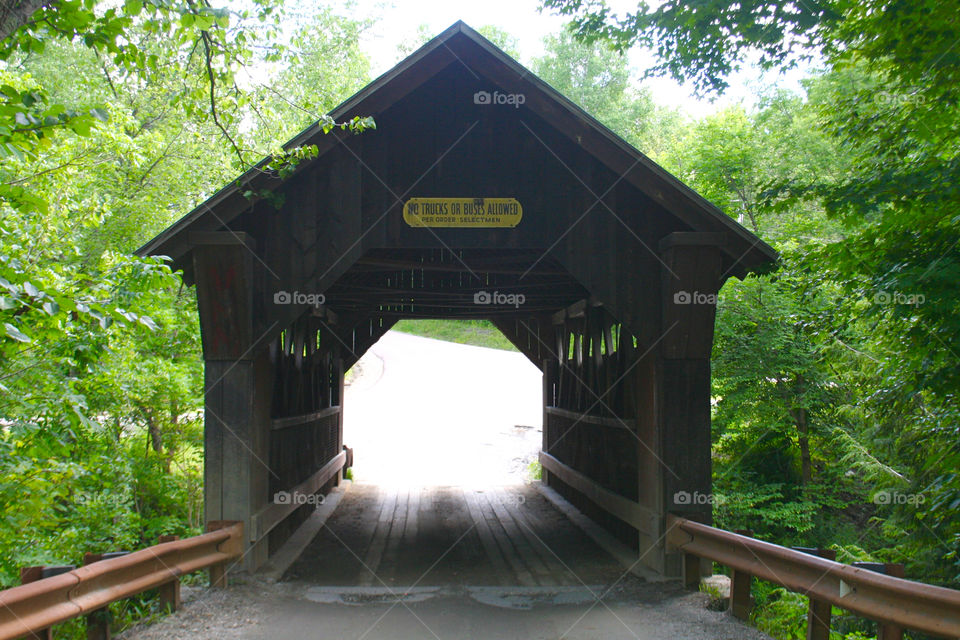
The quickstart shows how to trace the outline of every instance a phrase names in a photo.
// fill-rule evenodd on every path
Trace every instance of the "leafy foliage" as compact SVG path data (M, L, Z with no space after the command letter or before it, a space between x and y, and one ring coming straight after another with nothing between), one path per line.
M80 563L83 553L133 549L152 544L160 534L192 535L202 530L202 364L195 299L161 258L137 259L129 252L222 185L261 153L277 152L264 168L282 175L316 150L280 147L280 141L311 120L321 120L324 130L336 127L359 131L376 125L367 118L340 124L320 115L289 117L309 86L294 84L298 76L283 73L271 88L236 89L248 67L291 64L294 54L279 46L264 54L253 42L275 40L277 5L253 2L248 12L214 10L205 6L128 2L108 7L88 2L61 2L58 11L43 9L4 46L0 75L0 437L0 586L15 585L22 565ZM326 13L309 16L308 24L340 25L338 40L326 42L322 31L308 43L293 37L289 45L300 48L297 63L314 74L303 81L330 87L330 93L308 107L324 112L365 80L366 64L351 57L363 25ZM121 623L157 613L150 597L113 607ZM254 126L259 114L289 126L270 130ZM340 62L326 66L324 57L342 45L346 54ZM66 625L59 632L80 636L83 625Z

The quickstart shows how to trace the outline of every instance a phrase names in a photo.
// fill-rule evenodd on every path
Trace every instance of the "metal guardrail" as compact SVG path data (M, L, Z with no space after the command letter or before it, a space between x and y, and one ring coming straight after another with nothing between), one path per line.
M960 591L915 582L836 562L670 515L667 521L667 544L687 555L717 562L748 576L754 576L780 585L788 589L877 621L946 638L960 639Z
M180 576L202 569L210 569L212 586L223 585L225 564L242 556L243 525L239 522L214 522L207 526L213 530L199 536L163 543L121 556L103 560L0 592L0 640L10 640L42 631L54 625L79 616L89 615L115 601L178 581Z

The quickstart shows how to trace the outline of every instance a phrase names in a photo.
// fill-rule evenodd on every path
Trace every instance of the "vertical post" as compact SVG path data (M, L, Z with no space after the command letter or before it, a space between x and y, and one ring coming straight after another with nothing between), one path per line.
M832 604L828 601L821 601L810 596L807 620L807 640L829 640L831 623L832 609ZM836 551L829 549L817 549L812 551L813 554L832 561L836 559Z
M206 528L207 532L218 530L239 524L241 525L241 531L238 539L232 538L222 543L218 548L225 553L231 556L236 556L241 554L246 547L245 538L243 533L245 524L241 521L207 521ZM227 578L227 563L217 565L213 565L208 568L210 588L224 588L228 585ZM241 562L238 559L236 563Z
M701 574L701 558L688 553L683 553L683 585L685 589L693 591L699 590L702 577Z
M211 565L208 570L209 582L209 588L225 588L227 585L225 567L222 565Z
M244 234L228 232L192 233L190 239L195 245L193 256L205 367L205 417L204 434L205 462L204 479L205 519L242 521L248 536L257 529L251 523L254 515L267 504L270 416L272 397L272 367L267 349L257 344L263 331L254 312L273 302L273 292L259 292L266 300L255 299L256 292L252 241ZM267 561L267 541L247 539L245 543L244 568L253 571Z
M44 566L32 566L30 567L22 567L20 571L20 580L21 584L27 584L42 579ZM24 637L28 640L53 640L52 628L48 628L36 631Z
M337 402L340 408L337 419L338 421L338 438L335 455L344 450L344 408L345 378L344 361L342 357L338 357L336 360L337 382L338 386L337 391ZM347 465L346 464L338 475L337 473L335 485L339 487L341 478L346 478Z
M721 245L726 241L723 233L677 232L665 236L659 244L662 265L659 296L657 300L660 322L654 350L646 355L651 361L640 378L645 386L652 387L652 397L646 401L647 409L641 404L641 436L649 448L640 462L654 468L662 518L671 512L704 524L712 523L712 490L710 397L711 387L710 366L717 293L723 282ZM660 549L662 572L668 576L677 576L683 571L681 554L668 551L665 546ZM744 592L749 596L749 575L734 576L739 579L742 603ZM651 394L650 390L641 389L640 393Z
M159 594L161 609L168 611L172 613L178 610L181 604L181 585L179 577L173 580L159 586ZM179 536L173 535L161 535L159 538L159 543L173 542L179 539Z
M889 623L879 623L878 630L877 640L903 640L904 629L897 625ZM899 563L887 563L885 566L885 574L891 576L901 578L905 577L904 565Z
M737 570L733 570L731 577L730 594L730 611L734 617L743 620L748 620L753 607L753 601L751 593L752 577L749 573Z
M554 401L553 394L553 386L555 383L558 364L554 358L548 357L543 360L542 373L542 400L543 404L542 421L542 442L541 449L547 453L550 445L550 416L547 412L547 407L552 405ZM545 469L541 469L541 481L544 486L549 486L549 472Z
M212 565L208 568L209 584L209 588L213 589L226 588L228 585L226 571L227 568L225 564ZM218 530L224 527L228 523L225 521L207 521L206 528L207 532Z
M637 418L637 441L635 447L637 462L637 489L638 503L655 513L666 515L663 491L665 468L662 461L659 388L658 377L660 373L657 355L644 349L634 350L628 347L624 353L630 353L632 358L640 358L639 362L630 360L628 366L633 367L629 377L630 396L625 399L627 412ZM663 541L667 530L664 522L664 529L651 535L638 531L639 557L646 567L662 575L669 574L666 567L666 550ZM679 576L684 567L678 565L671 575Z
M747 572L733 570L731 574L730 597L730 610L732 614L739 619L748 620L754 605L754 601L752 595L752 575ZM735 530L734 533L749 537L753 537L753 532L749 530Z
M104 607L93 611L85 616L86 632L87 640L110 640L111 634L109 623L110 622L109 609ZM89 552L84 554L83 561L84 566L97 562L103 559L103 554L99 553L91 553Z

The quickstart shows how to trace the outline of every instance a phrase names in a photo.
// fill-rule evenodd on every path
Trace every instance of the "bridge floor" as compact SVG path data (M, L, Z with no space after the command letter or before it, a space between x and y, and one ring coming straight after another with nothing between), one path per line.
M550 504L537 490L528 485L483 488L437 487L391 490L380 486L359 484L348 490L325 526L287 572L284 579L322 585L384 588L420 586L500 586L521 587L570 586L595 588L627 580L625 569Z
M490 638L509 640L617 640L770 640L766 635L745 626L727 614L708 610L706 594L683 592L677 583L647 582L628 573L531 486L518 486L477 490L455 487L391 490L373 485L352 485L327 522L280 582L270 584L256 577L236 576L230 590L184 590L189 600L182 611L154 625L124 634L125 640L183 640L201 637L265 640L312 638L472 640Z

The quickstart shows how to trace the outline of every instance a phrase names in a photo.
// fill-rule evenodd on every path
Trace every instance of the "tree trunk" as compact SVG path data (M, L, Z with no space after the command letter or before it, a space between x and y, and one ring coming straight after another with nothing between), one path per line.
M805 408L799 407L791 411L798 433L798 444L800 449L801 459L801 480L802 486L807 486L812 480L812 465L809 441L809 426L807 413ZM796 392L795 396L801 399L804 397L804 379L801 374L797 379Z
M7 40L17 29L26 24L34 13L45 6L53 6L57 4L55 0L0 0L0 40Z
M806 410L802 408L796 411L796 424L798 431L798 440L801 456L802 486L807 486L812 480L812 465L809 442L809 426L807 420Z

